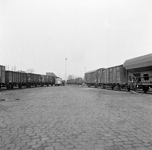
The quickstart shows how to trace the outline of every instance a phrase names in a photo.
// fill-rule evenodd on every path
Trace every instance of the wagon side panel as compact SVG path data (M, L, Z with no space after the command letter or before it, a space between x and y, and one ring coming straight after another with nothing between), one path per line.
M108 71L109 69L109 83L113 83L113 68L109 68Z
M120 66L120 83L122 84L126 84L128 79L127 78L127 70L122 66Z
M0 66L0 83L5 84L5 66Z

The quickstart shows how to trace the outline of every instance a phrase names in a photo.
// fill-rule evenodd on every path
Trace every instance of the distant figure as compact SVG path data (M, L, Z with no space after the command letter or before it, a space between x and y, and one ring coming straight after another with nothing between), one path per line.
M62 80L62 85L65 86L65 80Z

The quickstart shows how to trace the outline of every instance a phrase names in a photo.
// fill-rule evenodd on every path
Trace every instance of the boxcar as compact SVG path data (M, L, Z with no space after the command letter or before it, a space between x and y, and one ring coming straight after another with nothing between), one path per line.
M1 87L1 86L5 86L5 66L0 65L0 89Z
M147 93L150 87L151 89L152 87L152 54L147 54L149 55L146 55L138 57L131 59L125 61L124 64L123 64L127 71L128 75L127 80L128 78L128 90L133 89L135 90L139 88L139 89L143 89L144 92Z
M90 71L85 73L85 82L89 88L91 86L96 86L97 81L96 83L97 79L96 81L96 74L97 68L96 70Z
M75 78L75 84L80 85L81 85L83 81L82 78L78 77L79 78Z
M100 84L103 88L107 87L111 87L109 88L114 89L116 86L118 89L123 88L126 86L127 82L127 74L126 69L122 66L124 65L118 65L120 66L116 66L108 68L101 70L100 77Z
M67 82L67 84L75 84L75 79L68 79Z

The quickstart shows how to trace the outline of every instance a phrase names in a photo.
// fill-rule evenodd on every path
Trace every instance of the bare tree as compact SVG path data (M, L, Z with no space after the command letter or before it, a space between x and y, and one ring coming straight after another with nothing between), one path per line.
M25 71L28 73L34 73L34 69L32 68L28 69Z
M11 69L12 71L16 71L16 66L12 66Z
M5 64L5 69L8 70L9 70L9 65L7 64Z
M14 71L16 71L16 66L14 66Z

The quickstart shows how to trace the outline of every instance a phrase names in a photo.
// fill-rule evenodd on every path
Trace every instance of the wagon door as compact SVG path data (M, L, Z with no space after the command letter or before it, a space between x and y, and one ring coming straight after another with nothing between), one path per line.
M97 73L97 83L100 84L101 72L103 70L98 70Z
M107 69L105 69L104 72L104 82L106 85L107 81Z
M117 68L115 67L113 67L113 83L117 83L117 70L116 72Z
M107 69L106 70L106 83L109 84L110 82L110 72L109 68Z
M117 82L118 83L120 83L120 68L118 66L116 69Z
M113 83L113 79L112 68L109 68L109 83Z
M122 84L126 84L128 80L127 77L127 73L126 69L122 66L120 66L120 83Z
M104 71L106 70L101 70L100 75L100 83L103 84L104 82Z

